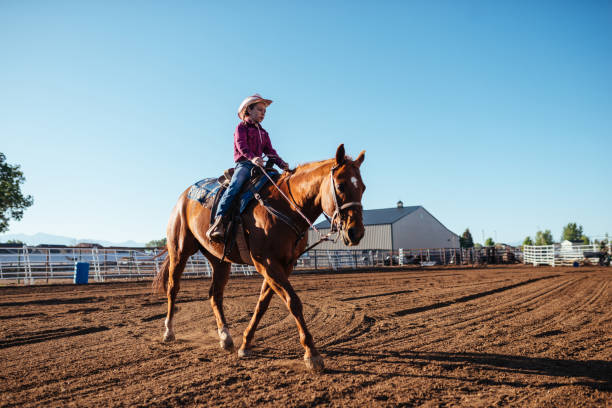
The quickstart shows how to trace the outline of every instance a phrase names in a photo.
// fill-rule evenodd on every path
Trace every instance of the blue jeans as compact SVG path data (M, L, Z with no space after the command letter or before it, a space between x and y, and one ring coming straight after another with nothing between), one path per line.
M219 202L216 216L222 216L227 214L235 198L239 193L242 186L246 181L250 179L251 171L255 165L249 161L242 161L237 163L232 178L228 187L225 191Z

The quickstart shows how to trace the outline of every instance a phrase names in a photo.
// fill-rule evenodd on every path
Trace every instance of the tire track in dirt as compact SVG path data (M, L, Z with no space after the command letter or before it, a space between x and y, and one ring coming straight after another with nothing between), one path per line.
M438 306L442 304L446 306L454 305L487 296L527 284L533 282L529 281L511 285L485 292L481 292L476 294L472 294L458 298L464 302L457 302L457 297L453 300L444 302L438 302L432 305L434 306ZM411 333L406 336L397 338L385 339L378 338L374 339L368 339L364 346L370 347L372 345L368 343L373 341L379 345L392 346L396 343L400 343L409 338L422 335L426 333L431 337L431 328L423 325L423 330ZM480 309L477 316L472 316L470 320L484 320L483 316L488 316L485 318L490 319L491 313ZM438 308L429 306L414 308L412 310L418 309L425 311L434 310ZM429 341L433 344L444 340L448 337L438 337ZM358 337L353 337L349 335L345 338L350 341L358 341ZM444 314L436 316L441 319L447 318ZM400 310L400 316L404 316L403 312L407 309ZM448 311L451 315L455 316L456 312ZM333 344L339 344L343 341L334 341ZM448 332L448 325L444 329L447 334ZM462 322L454 322L453 325L461 323ZM542 279L537 279L534 282ZM494 307L497 308L499 304ZM461 286L465 285L457 285Z
M467 319L459 319L455 318L455 321L445 325L440 329L439 326L434 327L428 326L420 325L418 326L428 327L420 332L414 332L403 337L390 340L384 339L378 342L378 346L393 347L398 347L407 340L420 337L419 346L431 345L443 342L448 340L453 336L443 335L433 335L438 330L442 330L447 334L451 327L459 324ZM495 306L491 311L481 305L480 309L483 313L480 314L485 317L472 316L470 320L480 319L479 326L488 321L492 321L488 323L491 326L496 324L495 320L503 320L514 316L509 316L509 313L504 313L500 317L499 312L495 312ZM556 287L549 290L537 291L541 293L537 297L543 298L545 294L552 297L554 291L562 289L563 286L567 286L567 283L562 283ZM514 299L510 302L502 302L507 308L509 304L516 303ZM371 343L361 343L365 347L374 347ZM453 310L448 310L449 314L460 314ZM439 320L444 321L445 316L437 316ZM466 348L469 341L469 336L465 338ZM530 297L526 296L523 301L530 301ZM497 306L500 306L501 300L496 300ZM465 311L461 310L461 316L465 316ZM470 341L473 343L475 340L478 344L478 339ZM424 337L429 340L423 341L422 339ZM517 315L517 313L512 313L512 315Z
M501 320L507 322L510 318L514 318L523 313L519 305L525 306L538 301L542 301L546 296L550 296L568 284L565 282L561 282L555 286L545 288L542 290L537 287L531 287L536 292L522 292L520 297L512 296L508 297L509 301L498 297L487 299L487 303L483 304L479 304L477 309L471 314L463 310L457 311L456 308L451 308L444 314L435 315L435 319L441 323L434 323L433 327L429 326L424 330L418 335L426 336L427 340L420 339L419 343L420 347L433 345L451 339L453 336L451 330L465 330L469 327L495 327L495 323ZM469 336L464 336L462 340L464 347L481 343L481 338L474 339ZM441 335L434 337L438 330L442 331ZM503 313L505 309L510 309L510 312ZM530 308L528 312L534 308Z
M501 333L504 337L508 337L508 335L522 337L528 337L531 335L527 333L526 334L524 318L521 325L516 325L517 330L509 330L507 324L504 324L511 318L520 317L520 313L513 313L509 314L507 312L503 318L503 323L493 321L489 322L489 326L494 326L500 324L503 326ZM551 327L555 327L557 320L562 320L564 319L563 315L556 314L552 316L555 317L560 316L553 321L551 316L546 316L542 319L529 323L529 325L536 325L538 332L542 332L542 326L545 324L541 322L551 322ZM571 286L572 282L571 281L564 284L552 291L545 291L549 298L556 299L553 297L553 292L557 292L561 290L567 291L571 290ZM543 309L550 308L550 302L542 304ZM536 308L535 306L528 309L527 313L531 313ZM498 334L500 333L499 329L493 333ZM544 299L544 297L540 294L539 298ZM494 320L492 319L484 319L487 320ZM436 342L440 340L437 338ZM500 318L496 319L500 321Z
M402 310L395 312L394 315L400 317L412 314L434 310L453 305L466 302L499 293L546 279L550 279L559 276L557 275L548 276L540 278L536 278L510 285L475 294L465 296L455 299L425 306Z

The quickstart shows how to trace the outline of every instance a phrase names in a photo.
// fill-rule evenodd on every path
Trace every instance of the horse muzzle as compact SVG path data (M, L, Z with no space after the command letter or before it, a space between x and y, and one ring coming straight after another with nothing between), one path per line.
M345 229L342 235L343 240L346 246L353 246L358 245L363 237L365 232L363 227L359 228L354 226L351 226Z

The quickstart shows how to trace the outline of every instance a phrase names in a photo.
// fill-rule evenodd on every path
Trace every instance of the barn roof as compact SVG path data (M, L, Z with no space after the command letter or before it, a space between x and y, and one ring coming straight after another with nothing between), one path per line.
M405 206L403 207L396 207L380 209L363 210L363 225L371 225L392 224L401 218L412 213L422 206ZM315 225L316 228L329 228L330 226L329 221L325 220Z

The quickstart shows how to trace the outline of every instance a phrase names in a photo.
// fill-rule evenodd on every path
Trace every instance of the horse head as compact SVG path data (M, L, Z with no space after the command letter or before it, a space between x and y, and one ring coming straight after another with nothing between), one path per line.
M323 210L327 215L331 214L331 228L337 228L340 233L345 244L350 246L357 245L364 235L363 214L361 202L362 196L366 188L361 178L360 167L364 160L365 151L361 152L355 161L347 157L342 143L337 150L335 159L327 182L322 183L322 204Z

